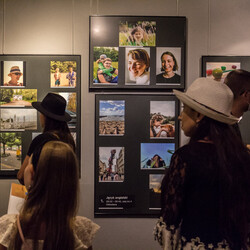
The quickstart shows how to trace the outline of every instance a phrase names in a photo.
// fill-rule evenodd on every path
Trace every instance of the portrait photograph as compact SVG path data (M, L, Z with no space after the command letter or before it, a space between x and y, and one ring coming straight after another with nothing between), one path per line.
M150 138L155 139L164 139L169 138L173 139L175 136L175 101L150 101Z
M68 123L69 128L74 128L76 127L77 117L77 106L76 93L74 92L53 92L60 95L65 99L67 104L66 105L66 110L65 110L71 117L72 118Z
M117 85L118 81L118 62L119 48L117 47L94 47L93 50L93 55L94 59L93 64L93 84L98 84Z
M99 182L123 182L124 180L124 147L99 147Z
M170 163L171 157L174 152L175 148L175 144L173 143L141 143L141 169L144 170L153 169L151 170L163 169L168 168Z
M163 177L164 179L164 174L150 174L149 177L149 190L150 194L149 203L150 201L149 209L160 209L161 207L160 201L161 195L161 184Z
M140 21L134 22L127 21L123 22L120 22L119 27L119 46L156 46L156 21Z
M53 88L74 88L76 87L77 71L76 73L77 68L77 64L76 61L50 61L50 87Z
M125 132L125 101L123 100L100 100L99 105L99 135L107 136L123 136Z
M1 168L0 170L19 170L21 166L22 158L22 141L21 134L22 133L19 132L15 133L0 133L0 146L1 158L0 156L1 162Z
M6 109L1 109L0 116L0 129L3 131L9 130L14 131L23 130L21 131L28 130L36 130L37 128L37 110L33 109L9 109L4 108Z
M173 84L180 84L181 80L181 48L175 47L157 47L156 52L156 85Z
M0 106L5 107L30 107L33 105L30 103L38 101L37 100L37 89L24 89L2 88L4 89L0 89Z
M24 62L22 61L4 61L3 64L3 87L23 87L27 84L25 83L24 82Z
M218 79L224 82L224 80L229 72L230 72L237 69L241 69L241 63L239 62L207 62L206 65L206 77L213 79Z
M150 48L136 47L132 48L130 47L125 49L125 85L149 85L150 83Z

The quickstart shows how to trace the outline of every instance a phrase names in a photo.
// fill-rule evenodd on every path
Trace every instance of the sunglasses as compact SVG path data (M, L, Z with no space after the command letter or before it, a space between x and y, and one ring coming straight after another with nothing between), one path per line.
M16 75L21 75L21 73L13 73Z

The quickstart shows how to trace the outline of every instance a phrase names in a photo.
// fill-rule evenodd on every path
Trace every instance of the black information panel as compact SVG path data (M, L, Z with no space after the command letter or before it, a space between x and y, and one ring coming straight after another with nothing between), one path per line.
M237 69L241 69L245 70L250 71L250 56L202 56L202 76L204 77L208 77L213 78L218 76L220 81L224 81L225 78L228 73L233 70ZM250 117L250 112L245 112L242 119L240 120L239 125L242 137L244 143L250 145L250 135L249 131Z
M169 166L171 157L173 153L179 146L179 124L178 120L179 104L177 98L173 95L96 95L95 108L95 122L96 126L95 131L95 216L148 216L158 216L160 208L160 187L161 181L165 173Z
M89 68L89 91L115 91L120 90L133 91L138 90L149 91L170 90L174 88L179 89L184 89L185 85L186 25L186 17L127 16L90 16L90 45L89 49L90 53Z
M42 129L39 120L39 112L31 106L32 101L42 101L45 96L50 92L56 93L64 97L67 102L66 110L73 119L68 124L73 137L76 143L76 152L80 161L80 142L81 122L80 115L81 85L80 87L81 79L81 59L80 55L0 55L1 66L0 71L1 82L0 87L0 148L1 152L0 157L0 178L15 178L27 153L30 144L33 138L42 132Z

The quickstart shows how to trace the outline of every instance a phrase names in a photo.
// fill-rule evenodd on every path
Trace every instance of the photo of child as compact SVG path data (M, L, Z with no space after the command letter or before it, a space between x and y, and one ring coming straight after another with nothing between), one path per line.
M76 73L77 68L76 61L51 61L50 64L50 87L53 88L75 88L76 86L76 82L77 76L76 78L77 72Z
M93 73L93 83L96 84L106 84L117 85L118 81L118 48L116 47L94 47L94 52Z
M156 22L154 21L147 21L129 22L125 21L127 22L121 22L119 26L119 46L155 46L156 44Z

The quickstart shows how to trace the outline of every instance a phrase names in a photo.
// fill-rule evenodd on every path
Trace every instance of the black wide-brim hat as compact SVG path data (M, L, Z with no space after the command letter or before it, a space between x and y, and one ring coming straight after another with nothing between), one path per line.
M65 111L66 105L66 101L63 97L58 94L50 93L48 93L41 102L32 102L32 106L44 115L52 119L60 121L65 121L67 122L71 120L72 119L70 115Z

